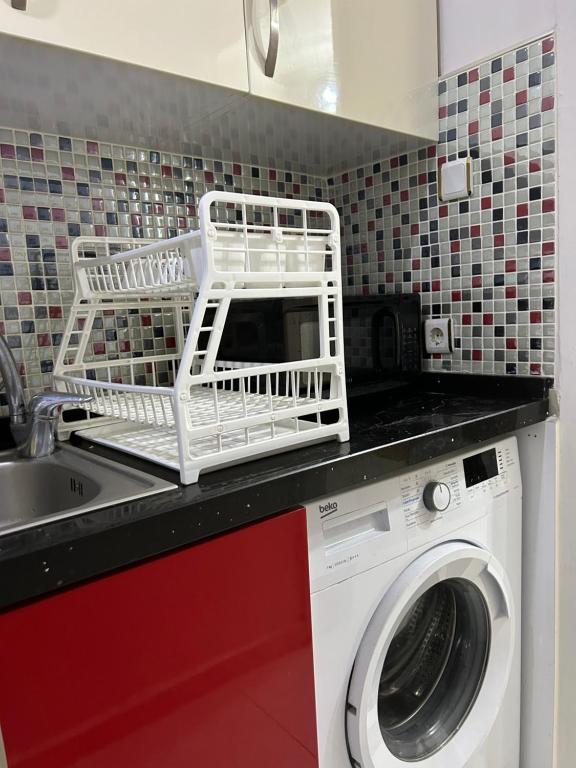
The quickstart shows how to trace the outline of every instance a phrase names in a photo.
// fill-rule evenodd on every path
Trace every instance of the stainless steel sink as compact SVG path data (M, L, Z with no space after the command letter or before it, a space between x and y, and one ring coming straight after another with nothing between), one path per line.
M53 454L44 458L28 459L22 458L14 451L0 452L0 534L33 526L39 523L63 518L98 509L109 505L128 501L176 488L174 484L69 446L62 446Z

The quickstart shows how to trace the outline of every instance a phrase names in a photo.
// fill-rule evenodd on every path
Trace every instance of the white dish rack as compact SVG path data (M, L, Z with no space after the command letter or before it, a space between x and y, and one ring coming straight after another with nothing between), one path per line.
M78 237L72 247L76 294L54 371L55 386L63 391L93 395L93 401L85 406L90 420L62 423L59 435L65 439L75 429L89 430L90 439L177 470L184 485L196 482L201 472L326 439L349 439L343 347L339 216L331 204L211 191L202 197L199 207L200 230L162 241ZM217 356L231 301L270 298L304 298L318 305L318 355L312 359L270 364L223 361Z

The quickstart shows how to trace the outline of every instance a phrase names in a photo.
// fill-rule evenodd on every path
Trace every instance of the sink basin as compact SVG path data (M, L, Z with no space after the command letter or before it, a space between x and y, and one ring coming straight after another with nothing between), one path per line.
M0 452L0 534L33 526L39 523L63 518L94 510L109 505L128 501L176 488L176 485L70 446L58 447L53 455L39 459L26 459L19 457L15 451Z

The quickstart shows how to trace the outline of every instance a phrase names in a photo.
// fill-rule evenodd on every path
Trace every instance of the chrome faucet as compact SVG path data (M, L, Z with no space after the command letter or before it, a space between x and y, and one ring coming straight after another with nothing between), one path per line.
M55 433L58 419L64 405L69 404L81 405L91 401L93 397L89 395L78 395L51 391L35 394L27 405L22 384L13 355L4 338L0 334L0 371L3 381L9 409L11 432L20 454L30 458L38 458L52 454L55 446Z

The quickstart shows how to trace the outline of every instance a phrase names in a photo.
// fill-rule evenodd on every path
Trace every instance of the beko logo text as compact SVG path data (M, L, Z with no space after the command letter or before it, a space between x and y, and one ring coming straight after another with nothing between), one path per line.
M338 508L338 504L336 501L328 502L325 505L319 504L319 511L320 515L326 515L335 512Z

